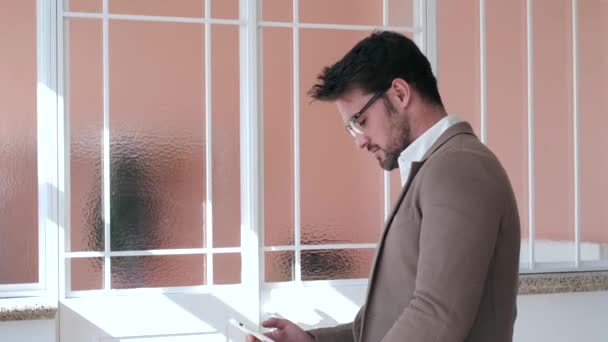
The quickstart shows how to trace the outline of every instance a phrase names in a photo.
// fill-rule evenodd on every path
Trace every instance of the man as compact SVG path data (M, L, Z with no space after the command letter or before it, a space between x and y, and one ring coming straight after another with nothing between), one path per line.
M404 187L381 236L369 284L366 302L352 323L335 327L304 331L288 320L272 318L262 324L275 329L267 335L277 342L331 341L382 342L406 341L411 342L502 342L511 341L516 313L520 234L519 216L513 192L506 173L495 156L474 134L470 125L446 114L429 62L410 39L394 32L376 32L361 41L337 63L323 71L310 93L314 99L335 102L348 132L352 135L357 146L373 154L383 169L391 170L399 166Z

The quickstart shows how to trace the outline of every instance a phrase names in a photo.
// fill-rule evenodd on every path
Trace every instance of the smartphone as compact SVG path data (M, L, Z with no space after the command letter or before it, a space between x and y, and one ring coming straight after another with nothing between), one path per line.
M266 336L262 334L262 332L254 330L246 326L242 323L233 318L232 317L229 321L230 323L238 328L242 331L248 334L250 334L262 342L275 342L275 341Z

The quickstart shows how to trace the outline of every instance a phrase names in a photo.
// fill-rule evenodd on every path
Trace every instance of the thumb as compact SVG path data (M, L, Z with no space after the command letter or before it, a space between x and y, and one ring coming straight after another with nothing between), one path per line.
M289 325L289 321L285 319L273 317L270 318L262 322L262 326L268 328L276 328L280 330L284 329Z

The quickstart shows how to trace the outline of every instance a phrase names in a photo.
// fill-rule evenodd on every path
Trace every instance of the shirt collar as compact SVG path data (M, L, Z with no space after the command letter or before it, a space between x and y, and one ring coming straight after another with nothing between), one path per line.
M411 163L416 161L420 161L430 148L445 131L453 125L461 121L456 115L448 115L437 122L409 145L400 155L398 159L402 183L405 184L409 175Z

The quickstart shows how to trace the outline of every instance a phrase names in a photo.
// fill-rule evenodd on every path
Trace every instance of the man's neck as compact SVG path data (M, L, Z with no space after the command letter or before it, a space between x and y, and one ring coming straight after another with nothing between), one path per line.
M417 115L413 117L410 123L410 137L411 141L415 140L423 134L429 129L442 119L447 116L447 113L443 107L437 106L425 105L415 111Z

